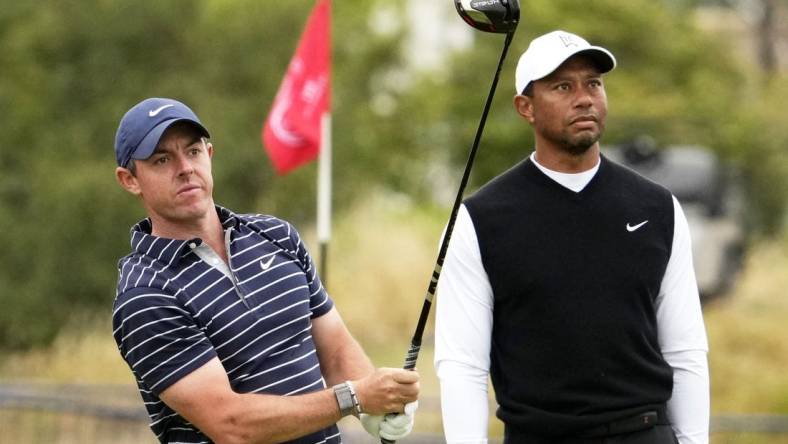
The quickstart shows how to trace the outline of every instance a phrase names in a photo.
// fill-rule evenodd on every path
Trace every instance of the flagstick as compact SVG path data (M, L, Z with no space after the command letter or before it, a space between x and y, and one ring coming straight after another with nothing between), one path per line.
M318 162L317 215L317 234L320 252L320 264L319 269L323 286L327 287L327 270L328 246L331 236L331 156L331 114L327 112L323 114L321 121L321 143Z

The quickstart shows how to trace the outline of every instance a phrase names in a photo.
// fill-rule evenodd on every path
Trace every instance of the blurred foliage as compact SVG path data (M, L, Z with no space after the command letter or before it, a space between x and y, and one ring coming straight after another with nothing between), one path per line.
M242 212L270 212L298 221L309 220L314 211L314 166L306 167L286 177L276 179L263 152L259 136L262 123L289 62L313 1L297 0L276 3L254 0L173 0L162 2L51 0L24 2L0 0L0 129L5 139L0 154L0 230L3 247L0 259L0 348L22 348L50 342L63 324L74 312L110 309L117 275L116 260L129 251L128 227L144 216L141 206L115 184L113 144L118 121L125 111L144 97L176 97L192 106L210 130L217 150L215 158L216 202ZM370 5L365 0L343 0L334 7L336 41L347 43L336 50L335 78L363 78L396 62L391 56L397 36L382 42L370 37L366 22ZM336 82L336 113L348 109L364 111L366 90L351 83ZM338 204L352 199L353 180L337 183ZM376 61L376 66L342 63L343 59ZM352 155L337 149L337 164ZM350 140L342 131L336 131L338 142ZM377 145L374 138L366 143L368 153Z
M532 151L533 139L530 127L515 113L511 104L516 60L534 37L557 28L580 34L593 43L610 49L617 56L618 68L605 76L610 111L602 146L625 143L641 135L650 135L661 145L702 145L713 151L743 176L749 207L751 225L758 233L775 234L781 227L788 197L788 129L784 124L788 119L788 108L780 105L788 99L788 74L767 78L756 67L744 63L735 40L740 34L726 30L715 32L699 30L694 23L690 2L654 2L645 0L580 2L576 0L530 1L521 14L521 22L500 82L474 169L471 189L484 183ZM492 76L503 41L503 36L478 34L477 44L467 52L458 54L451 66L451 75L429 79L412 91L414 110L421 119L413 131L418 154L435 146L462 147L451 151L455 168L465 161L467 148L472 142L489 83L480 73ZM433 100L416 108L415 96L429 95ZM434 92L447 90L449 94L437 96ZM436 137L418 137L418 133L440 136ZM582 14L566 14L582 9Z
M117 259L128 251L128 227L144 216L141 206L115 184L112 146L118 121L128 108L147 96L177 97L190 105L210 130L215 147L216 202L240 212L266 212L292 220L299 227L314 217L315 164L277 178L262 151L259 132L312 5L312 0L170 0L165 2L116 0L0 0L0 125L4 147L0 151L0 228L3 244L0 261L0 348L25 348L50 342L67 319L80 312L109 312L114 292ZM691 1L536 0L523 3L522 21L505 66L475 168L472 189L532 151L531 129L512 111L513 66L531 38L557 27L575 32L615 52L620 66L606 77L611 112L604 144L619 143L646 132L663 144L694 143L708 146L744 172L757 228L766 234L779 228L786 200L788 122L788 78L762 79L755 69L738 62L725 35L704 34L692 24ZM412 71L401 45L409 25L403 17L405 2L342 0L333 5L333 86L334 206L339 211L377 187L392 189L426 205L434 198L452 194L473 137L504 36L476 33L474 46L450 55L443 69L433 72ZM378 32L370 18L371 10L383 6L399 20L392 32Z

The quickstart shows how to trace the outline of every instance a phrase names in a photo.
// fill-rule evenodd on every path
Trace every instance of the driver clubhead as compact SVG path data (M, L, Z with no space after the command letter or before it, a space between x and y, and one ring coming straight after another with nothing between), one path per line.
M519 0L454 0L456 9L463 20L471 26L482 31L494 33L508 33L514 31L518 25L520 13Z

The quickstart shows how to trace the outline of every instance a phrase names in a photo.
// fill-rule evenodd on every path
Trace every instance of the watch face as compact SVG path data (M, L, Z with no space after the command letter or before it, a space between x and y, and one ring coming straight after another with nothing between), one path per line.
M353 413L355 405L352 394L350 389L346 383L342 383L337 385L333 387L334 391L338 404L340 412L343 417Z

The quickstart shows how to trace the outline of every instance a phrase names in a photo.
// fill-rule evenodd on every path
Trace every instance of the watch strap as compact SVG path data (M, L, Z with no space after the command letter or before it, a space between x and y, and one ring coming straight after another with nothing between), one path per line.
M362 412L362 408L356 392L354 386L351 381L347 380L346 383L350 391L354 406L354 413L353 411L354 416L359 417Z
M347 381L333 386L333 389L339 408L341 416L344 417L355 413L354 393Z

